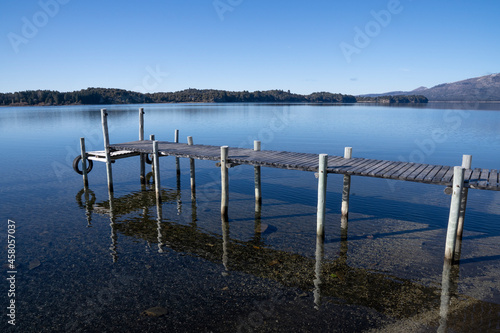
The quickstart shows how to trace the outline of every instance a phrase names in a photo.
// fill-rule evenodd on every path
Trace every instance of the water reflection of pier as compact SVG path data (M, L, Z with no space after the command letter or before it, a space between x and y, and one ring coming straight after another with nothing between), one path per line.
M454 265L448 260L444 260L441 290L377 271L349 266L348 261L349 242L347 228L347 216L342 216L339 257L334 260L325 260L324 237L316 237L314 258L266 247L261 232L262 197L257 176L260 170L255 170L256 180L256 199L255 204L254 235L250 241L233 240L230 235L230 222L226 215L221 215L221 234L204 233L197 225L196 183L191 182L191 219L188 225L180 224L163 217L163 204L175 202L179 215L183 208L181 189L180 172L177 172L176 190L161 189L161 201L157 200L154 184L148 183L142 186L140 191L117 198L109 190L108 200L97 202L94 193L86 185L77 195L77 203L86 212L87 224L91 224L92 214L109 215L111 234L110 252L113 262L118 261L118 234L144 240L149 244L157 244L158 253L163 253L165 248L199 257L212 262L221 264L221 275L228 276L233 270L276 281L287 287L299 288L312 293L315 302L311 306L319 310L323 302L336 302L368 307L397 320L411 320L436 328L441 332L472 329L476 331L489 331L499 328L498 316L500 305L483 302L457 293L459 277L459 260ZM191 165L191 179L194 179L194 165Z

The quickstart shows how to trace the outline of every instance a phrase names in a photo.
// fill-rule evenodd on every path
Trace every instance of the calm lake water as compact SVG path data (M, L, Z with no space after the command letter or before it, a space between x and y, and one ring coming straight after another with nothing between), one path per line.
M196 161L196 199L191 198L189 160L180 159L181 174L175 174L175 157L160 158L164 199L159 217L151 184L141 190L138 157L119 160L113 165L114 187L112 210L107 189L105 164L96 162L89 176L89 191L84 195L82 177L72 170L72 161L79 153L79 137L86 137L87 151L103 149L100 108L107 107L111 144L138 139L138 107L145 107L145 132L161 140L173 141L175 128L180 130L180 142L193 135L195 144L253 147L253 140L261 140L263 149L343 155L344 147L353 147L353 156L460 166L463 154L473 154L472 167L500 169L500 104L447 104L441 103L418 107L395 107L367 105L178 104L0 108L0 180L3 260L2 275L8 279L8 220L15 222L15 296L8 293L12 285L5 279L0 288L3 312L0 329L19 332L306 332L310 331L451 332L499 332L500 320L500 192L470 190L460 262L451 268L442 265L450 201L442 186L360 177L352 178L348 237L341 236L340 223L342 175L329 175L328 183L325 243L316 240L317 181L313 173L262 168L262 211L255 214L253 166L230 168L229 222L220 219L220 170L211 161ZM15 300L15 326L10 325L7 306Z

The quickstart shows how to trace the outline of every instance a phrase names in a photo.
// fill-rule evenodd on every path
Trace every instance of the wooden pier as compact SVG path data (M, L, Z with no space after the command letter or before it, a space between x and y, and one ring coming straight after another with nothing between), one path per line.
M260 141L255 141L253 149L224 146L194 145L192 137L188 138L188 144L178 143L178 133L176 129L174 142L156 141L152 135L149 140L144 140L144 110L142 107L139 111L139 140L124 143L110 144L107 123L107 113L105 108L101 110L104 145L104 151L85 152L85 139L81 138L82 151L80 156L85 187L88 187L87 162L92 160L106 162L107 169L108 187L111 196L113 192L112 170L111 165L117 159L140 155L141 184L145 184L145 162L148 155L152 156L157 202L161 207L161 196L159 156L172 156L177 158L189 158L191 170L191 187L194 192L194 159L216 161L221 170L221 213L223 220L227 220L229 196L229 184L228 169L240 165L251 165L255 167L255 188L256 212L260 211L261 198L260 167L268 167L315 172L318 178L317 237L324 237L325 201L328 174L344 174L342 202L342 230L347 234L347 223L349 196L352 176L371 177L446 186L445 192L452 195L445 252L445 259L450 261L454 259L455 253L459 254L462 235L468 189L474 189L500 191L499 170L471 168L471 155L464 155L462 165L453 167L449 166L359 158L352 158L352 147L346 147L344 156L331 156L320 154L261 150ZM177 173L179 174L179 163L177 162Z
M453 167L447 166L360 158L352 158L348 159L341 156L328 156L327 173L372 177L448 186L452 186L454 171ZM314 172L318 172L319 167L317 154L280 151L270 151L228 147L228 163L232 166L243 164L248 165ZM158 149L160 156L171 156L204 160L221 161L220 146L202 145L192 145L163 141L158 141ZM499 174L500 170L476 169L467 169L464 174L464 187L476 189L500 191ZM110 145L111 154L126 154L130 152L152 154L153 150L153 141L143 140Z

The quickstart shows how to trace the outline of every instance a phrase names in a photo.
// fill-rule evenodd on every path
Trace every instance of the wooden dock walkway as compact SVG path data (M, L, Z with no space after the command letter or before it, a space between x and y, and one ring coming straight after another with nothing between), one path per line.
M328 162L327 173L380 178L416 182L439 185L451 186L453 182L454 168L450 166L434 165L406 162L399 162L384 160L357 158L346 159L340 156L328 156ZM239 164L305 171L318 172L318 154L300 153L281 151L256 151L252 149L229 147L228 163L232 165ZM204 160L221 161L220 146L202 145L192 145L163 141L158 141L158 147L160 155ZM499 170L479 169L465 169L464 178L464 187L476 189L500 191ZM110 150L117 153L122 151L153 154L153 141L147 140L142 140L110 145ZM105 156L101 159L105 161Z

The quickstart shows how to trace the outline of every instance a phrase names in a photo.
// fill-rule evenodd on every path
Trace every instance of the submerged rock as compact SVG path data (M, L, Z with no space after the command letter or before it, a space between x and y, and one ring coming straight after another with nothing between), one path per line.
M41 264L40 260L36 259L35 259L31 261L30 260L29 266L29 270L32 270L40 266Z
M145 316L154 317L160 317L166 315L168 312L168 310L164 308L160 307L152 307L142 312L141 315Z

